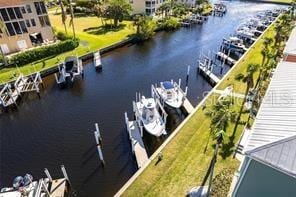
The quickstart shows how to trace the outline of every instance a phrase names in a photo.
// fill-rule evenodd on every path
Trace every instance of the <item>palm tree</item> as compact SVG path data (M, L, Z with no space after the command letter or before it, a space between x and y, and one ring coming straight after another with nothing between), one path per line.
M62 22L64 26L65 32L67 35L67 29L66 25L67 15L65 10L64 5L62 0L59 0L59 4L61 9L61 12Z
M6 26L4 22L3 23L2 19L0 19L0 38L2 37L1 33L2 34L6 33ZM8 65L7 64L6 58L3 52L1 46L0 48L0 54L2 58L0 58L4 60L3 61L4 65Z
M210 163L210 174L209 185L207 194L210 195L210 191L212 183L214 170L220 145L223 143L226 132L225 132L228 126L230 121L234 122L236 117L236 113L231 109L232 104L231 97L226 97L228 98L224 98L220 99L216 104L215 103L209 111L206 111L206 116L211 117L210 129L212 137L216 140L215 148L213 157Z
M274 47L275 49L278 45L279 46L280 43L282 39L282 31L283 27L281 23L277 23L274 27L275 34L275 38Z
M72 0L69 0L69 4L70 18L69 26L72 26L73 36L75 40L76 37L75 29L74 22L74 13L72 5Z

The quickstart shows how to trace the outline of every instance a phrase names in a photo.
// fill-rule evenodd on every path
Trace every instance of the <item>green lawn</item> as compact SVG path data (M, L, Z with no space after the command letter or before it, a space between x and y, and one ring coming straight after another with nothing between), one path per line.
M208 146L210 118L206 117L203 110L200 107L185 124L178 133L166 147L162 150L163 160L157 165L155 165L157 159L154 159L151 163L128 189L125 191L124 196L184 196L190 188L200 185L207 171L213 152L213 146L214 142L211 139ZM234 129L236 124L232 123L227 130L228 137L221 148L215 170L215 174L217 174L224 168L229 168L235 171L239 164L237 160L232 158L234 144L238 141L244 126L240 123L236 129ZM262 41L260 41L255 44L255 48L251 50L244 60L239 63L222 84L218 87L222 89L228 85L234 83L233 76L240 72L245 72L247 63L261 61L260 52L262 45ZM245 84L237 82L235 82L235 91L244 92ZM215 102L217 95L212 94L206 101L207 108L211 106L211 103ZM237 111L239 111L242 101L243 100L238 100L233 107ZM265 36L272 37L274 36L273 27L266 32ZM246 120L247 114L242 113L241 120ZM205 147L208 147L207 152L204 152ZM255 76L255 81L258 74L258 72Z
M31 64L23 66L18 68L14 67L0 69L0 84L1 84L13 79L18 74L22 73L26 75L32 73L37 70L43 70L54 66L60 62L62 62L66 56L73 55L79 55L79 56L91 51L103 48L129 38L129 36L135 33L135 29L130 21L125 21L121 23L120 28L113 30L107 30L102 28L101 21L99 18L92 16L82 17L75 18L74 22L76 29L76 34L79 38L81 42L80 46L76 49L72 51L61 54L55 57L51 57L47 59L38 61L32 66ZM55 9L51 9L49 12L50 20L53 26L59 31L65 31L61 21L61 15L55 15ZM69 34L73 33L72 32L72 28L68 27ZM69 22L67 20L67 27ZM69 21L69 15L68 18Z
M290 3L293 1L291 0L264 0L267 1L278 3Z

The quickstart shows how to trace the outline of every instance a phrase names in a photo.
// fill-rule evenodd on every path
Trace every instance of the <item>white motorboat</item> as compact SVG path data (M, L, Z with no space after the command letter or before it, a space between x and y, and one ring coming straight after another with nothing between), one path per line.
M237 29L236 33L238 37L243 39L246 40L246 39L253 40L255 36L255 32L251 29L247 27L243 26L245 27L241 27Z
M223 47L227 49L236 51L241 52L243 52L246 48L244 44L243 45L243 40L237 37L233 36L228 39L223 39Z
M159 102L157 99L153 98L147 98L143 96L139 96L139 100L133 103L134 107L135 116L139 119L142 124L147 132L155 136L159 137L162 135L166 135L167 133L165 129L166 123L166 116L167 116L165 112L161 115L159 111L158 112L159 107L161 107Z
M156 91L157 93L166 104L174 108L179 108L182 106L186 96L186 93L183 92L180 86L180 85L173 81L165 81L160 83L160 87L156 87Z

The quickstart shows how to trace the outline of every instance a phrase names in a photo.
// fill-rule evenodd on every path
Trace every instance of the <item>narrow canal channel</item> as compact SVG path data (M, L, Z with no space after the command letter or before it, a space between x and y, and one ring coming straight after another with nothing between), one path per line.
M47 167L55 178L61 176L59 165L64 164L66 168L71 181L80 196L111 196L136 172L136 165L131 150L130 144L124 123L124 112L127 111L132 118L132 102L135 98L135 94L138 90L146 95L150 95L150 86L161 81L180 78L185 81L187 66L191 64L191 69L189 81L189 100L195 105L201 100L204 91L208 91L212 88L203 78L196 73L196 62L201 50L205 52L216 50L220 45L223 37L228 37L242 21L259 11L276 7L278 5L266 4L260 4L235 1L228 3L228 13L223 17L211 17L204 25L191 28L183 28L175 32L167 33L162 32L157 34L153 40L140 44L126 46L104 55L103 60L103 72L96 73L91 62L85 66L85 80L76 80L73 87L61 90L56 86L53 75L44 79L45 86L40 99L33 94L22 99L19 110L8 113L0 113L0 187L10 186L15 176L30 173L36 178L44 177L43 168ZM103 151L106 163L105 168L100 167L93 134L95 121L99 123L103 140ZM152 153L162 141L154 141L146 145ZM174 129L181 120L179 115L170 126Z

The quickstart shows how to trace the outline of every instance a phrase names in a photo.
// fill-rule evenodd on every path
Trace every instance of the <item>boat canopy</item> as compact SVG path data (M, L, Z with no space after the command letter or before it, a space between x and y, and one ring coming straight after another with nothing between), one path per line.
M173 89L174 87L173 83L169 81L166 81L162 83L164 88L168 90L169 89Z

